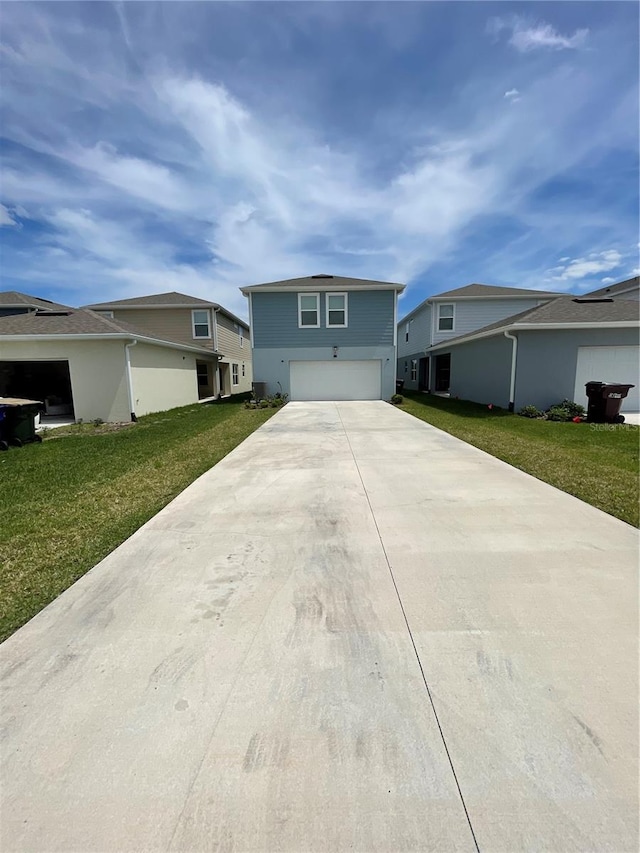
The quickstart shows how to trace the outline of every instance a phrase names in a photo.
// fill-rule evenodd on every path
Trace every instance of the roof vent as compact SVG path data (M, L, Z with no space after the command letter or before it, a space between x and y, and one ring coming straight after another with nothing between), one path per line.
M333 279L334 277L333 275L325 274L319 274L315 275L312 275L311 278L314 279Z
M43 316L47 317L56 316L69 316L73 313L72 310L58 310L40 309L35 310L35 316Z
M584 304L601 303L613 303L614 299L610 297L579 297L572 300L576 303Z

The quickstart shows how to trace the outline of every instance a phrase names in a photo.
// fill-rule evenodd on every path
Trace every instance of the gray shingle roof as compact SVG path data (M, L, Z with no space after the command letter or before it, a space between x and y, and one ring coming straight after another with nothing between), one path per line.
M193 307L214 308L220 310L235 322L240 324L248 330L249 326L247 322L239 318L218 303L191 296L174 291L170 292L107 302L89 304L82 307L97 311L117 309L156 307L164 307L168 308L183 307Z
M465 286L433 295L428 299L455 298L465 297L518 296L528 296L552 297L561 295L555 292L540 290L519 288L506 286L497 286L474 283Z
M21 306L48 309L62 309L68 307L54 302L27 294L15 291L0 291L0 306L6 306L17 307Z
M99 303L88 304L83 307L95 310L105 310L113 308L124 307L166 306L187 305L214 307L220 307L217 303L177 292L170 292L110 301Z
M308 288L312 290L321 287L329 287L337 289L353 287L376 289L395 289L400 291L404 290L405 285L398 283L325 274L314 275L264 283L240 288L243 293L262 288L269 289L303 289Z
M87 309L67 309L52 311L41 310L27 314L14 315L0 318L0 336L19 335L93 335L97 336L116 335L130 336L155 340L203 351L211 355L213 350L195 344L187 346L184 342L165 337L159 337L128 323L111 319Z
M579 297L560 297L540 306L510 316L494 323L434 345L433 349L481 335L488 336L492 332L498 333L503 330L517 331L519 326L554 324L570 326L574 324L587 323L600 323L604 327L613 323L634 322L640 326L640 303L627 300L600 302L596 301L590 302L576 301Z
M586 296L598 297L599 296L613 296L634 288L640 287L640 276L636 276L624 281L612 284L590 292Z

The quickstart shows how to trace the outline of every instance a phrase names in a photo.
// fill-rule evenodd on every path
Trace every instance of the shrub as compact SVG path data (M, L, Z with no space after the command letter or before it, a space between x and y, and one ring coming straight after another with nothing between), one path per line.
M264 409L265 408L269 407L269 401L265 399L263 399L259 401L259 407Z
M559 403L555 404L548 409L546 413L547 419L553 421L571 421L578 417L581 418L585 415L585 411L584 407L570 400L566 399Z
M578 404L570 400L566 399L562 401L562 403L558 405L569 411L572 417L582 416L586 414L585 409L582 405Z
M570 411L561 405L556 405L549 408L546 413L547 420L559 422L571 421L573 416Z
M518 414L524 417L528 418L537 419L544 418L544 413L538 409L533 405L529 405L522 407Z
M404 399L402 395L398 394L394 394L391 398L391 401L394 405L398 405L402 403Z

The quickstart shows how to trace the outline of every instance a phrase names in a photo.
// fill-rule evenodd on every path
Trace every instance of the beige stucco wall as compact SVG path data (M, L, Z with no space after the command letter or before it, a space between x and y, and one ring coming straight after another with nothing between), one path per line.
M0 340L0 360L16 361L45 360L68 360L69 366L75 416L76 420L90 421L99 418L105 421L129 421L130 415L126 383L124 342L120 340L108 341L67 340L55 341L4 341Z
M224 388L219 390L219 380L217 376L212 394L221 392L234 394L250 391L252 382L252 362L249 330L243 327L242 346L236 322L219 311L214 313L212 309L197 309L209 311L211 325L215 316L216 322L215 334L209 339L201 338L193 339L192 310L188 308L136 309L119 310L115 308L113 312L114 319L127 322L153 336L182 342L189 345L196 345L211 349L216 345L224 363L229 364L229 379ZM231 385L232 371L231 364L238 364L239 385ZM244 364L244 377L241 373Z
M140 416L152 412L160 411L197 402L198 396L196 365L196 355L164 347L150 345L139 342L130 352L133 392L136 415Z

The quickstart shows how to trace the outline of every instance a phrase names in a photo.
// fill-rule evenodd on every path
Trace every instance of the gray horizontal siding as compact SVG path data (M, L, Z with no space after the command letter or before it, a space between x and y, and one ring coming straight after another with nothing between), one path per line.
M540 303L539 299L486 299L467 300L448 303L444 299L441 304L455 304L455 313L454 330L437 332L437 304L434 304L433 309L435 316L434 320L433 343L435 344L472 332L510 316L535 307Z
M431 343L431 307L428 303L409 319L409 342L406 341L406 321L402 322L398 325L398 357L404 357L406 354L415 353L421 349L423 355L425 350Z
M270 293L252 293L253 344L255 349L262 348L299 347L365 347L393 345L394 320L394 291L384 291L353 291L348 293L348 328L326 328L325 305L326 293L320 293L320 328L298 328L298 301L296 292Z
M397 358L397 380L404 380L404 389L409 390L418 390L419 384L419 365L420 359L424 357L424 351L419 351L402 356ZM416 361L418 371L416 381L411 380L411 365L412 360Z

